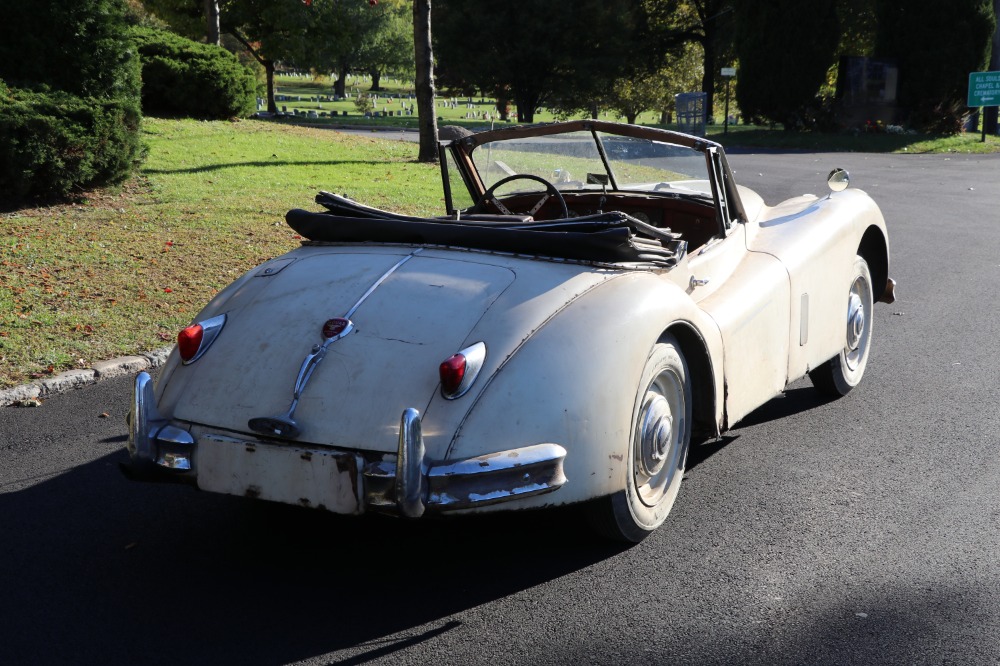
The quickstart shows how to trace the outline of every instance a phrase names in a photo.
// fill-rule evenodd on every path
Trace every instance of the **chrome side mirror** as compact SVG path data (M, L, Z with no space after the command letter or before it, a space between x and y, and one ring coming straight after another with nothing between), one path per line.
M832 192L840 192L844 190L849 186L850 178L848 171L842 168L835 168L828 176L828 186Z

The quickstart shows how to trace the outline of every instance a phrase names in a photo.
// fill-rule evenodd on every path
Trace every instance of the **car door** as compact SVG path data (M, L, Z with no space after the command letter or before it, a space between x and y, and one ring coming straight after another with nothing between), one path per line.
M769 254L749 251L747 243L747 221L738 200L737 192L722 154L712 149L708 155L713 173L720 228L720 235L687 258L690 273L687 289L693 300L714 320L720 331L724 349L723 370L725 381L725 413L727 427L783 390L787 382L787 363L789 348L790 287L788 273L782 263Z

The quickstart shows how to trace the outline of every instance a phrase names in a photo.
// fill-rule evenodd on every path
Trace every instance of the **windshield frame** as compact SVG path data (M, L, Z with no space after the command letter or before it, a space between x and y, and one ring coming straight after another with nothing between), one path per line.
M460 179L466 185L473 200L481 201L487 189L472 157L475 148L490 143L587 131L594 140L608 178L607 190L617 192L641 192L645 195L677 197L678 193L621 188L617 182L600 134L641 139L685 147L702 153L710 186L711 197L721 226L728 231L737 222L743 222L747 219L721 144L699 137L661 129L596 120L577 120L560 123L507 127L475 133L462 132L463 135L441 145L452 153L450 162L461 172L459 179L449 178L442 162L443 177L454 188ZM456 213L447 184L445 198L448 215Z

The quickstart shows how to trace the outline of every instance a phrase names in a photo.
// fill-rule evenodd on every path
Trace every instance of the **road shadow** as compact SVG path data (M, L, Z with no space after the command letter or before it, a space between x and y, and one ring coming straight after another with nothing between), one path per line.
M833 401L817 391L811 386L788 388L782 395L769 401L737 423L734 430L729 431L718 438L692 444L688 454L686 470L690 471L725 449L740 438L737 430L782 419L792 415L803 413L823 406Z
M369 657L385 656L461 626L449 616L570 573L623 551L620 546L594 539L576 510L559 510L463 519L408 521L379 516L357 519L288 506L204 493L183 486L135 484L123 478L117 468L126 455L111 454L26 489L0 495L0 617L0 640L4 663L197 664L281 664L360 646ZM401 640L389 639L400 632L436 622L433 628Z
M786 389L782 395L771 400L752 412L736 425L741 428L754 426L810 411L828 404L834 400L825 396L810 385L802 387Z
M361 165L373 167L386 165L384 161L374 160L369 161L363 160L327 160L323 161L309 160L275 160L239 162L207 165L196 167L172 169L143 169L141 173L157 175L169 174L214 172L226 169L241 168L284 167Z

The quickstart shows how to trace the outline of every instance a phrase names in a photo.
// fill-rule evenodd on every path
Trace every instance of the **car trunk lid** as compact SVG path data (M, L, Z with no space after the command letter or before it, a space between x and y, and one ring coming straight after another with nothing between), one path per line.
M160 401L170 404L175 418L238 432L250 433L249 420L286 414L305 360L324 340L323 327L330 319L349 318L354 326L350 334L329 344L325 355L303 388L293 416L301 431L295 441L349 448L389 452L396 451L400 415L410 406L423 412L438 386L438 364L461 348L484 312L516 279L513 271L505 267L455 258L423 257L407 248L374 249L311 247L293 253L297 258L268 279L251 283L233 295L222 307L228 318L224 329L205 356L189 366L177 366Z

